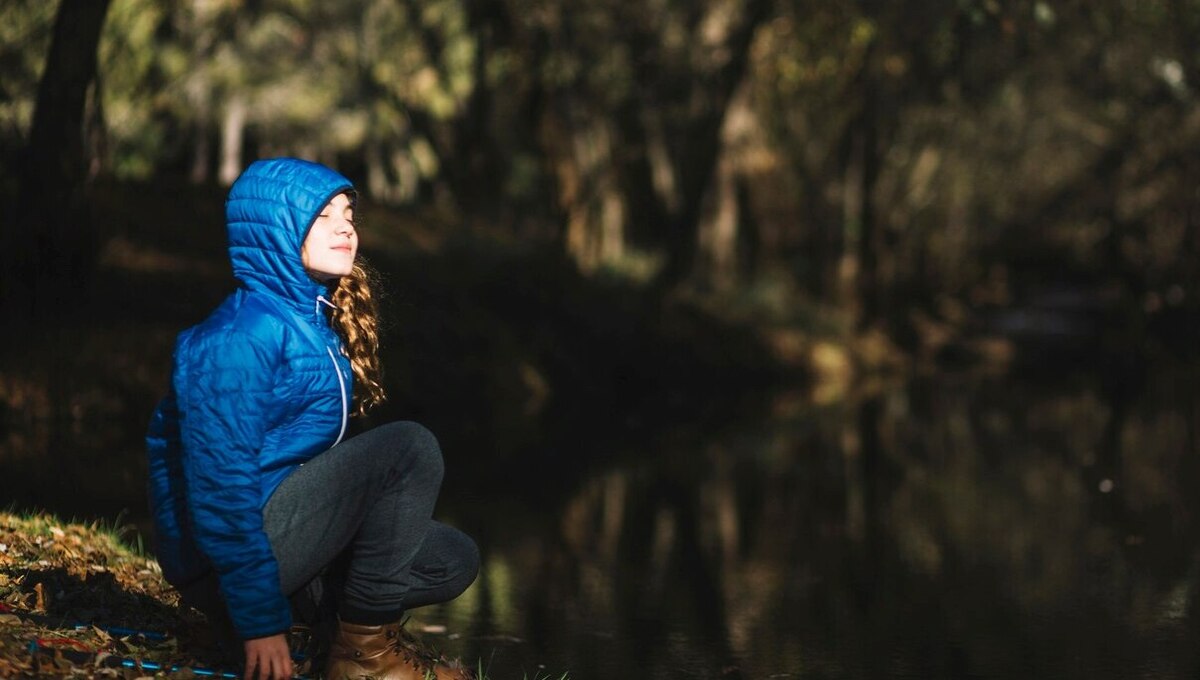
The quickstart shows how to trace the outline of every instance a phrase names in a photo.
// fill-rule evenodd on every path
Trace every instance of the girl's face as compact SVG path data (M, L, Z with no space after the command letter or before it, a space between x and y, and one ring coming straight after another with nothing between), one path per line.
M323 283L351 273L356 255L358 239L353 220L353 209L347 194L338 194L325 206L313 225L302 247L301 257L304 268L311 277Z

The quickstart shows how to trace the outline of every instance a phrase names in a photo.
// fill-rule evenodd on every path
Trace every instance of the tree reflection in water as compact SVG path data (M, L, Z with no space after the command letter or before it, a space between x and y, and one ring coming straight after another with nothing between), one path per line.
M1200 399L1195 368L1145 368L1119 360L1102 372L1027 371L1020 376L932 375L845 402L816 403L806 394L780 394L760 414L731 424L699 424L635 438L636 445L588 451L572 443L567 454L533 451L543 465L520 468L511 456L496 464L455 458L463 452L488 450L487 442L451 441L441 514L478 537L486 560L479 582L455 603L413 613L419 621L446 622L454 638L439 641L446 652L482 661L494 678L570 673L572 678L963 677L1195 677L1200 563L1199 509ZM0 441L0 455L15 503L33 502L67 516L94 516L142 506L141 416L108 419L109 429L75 425L17 431ZM46 466L50 451L70 465ZM462 483L473 467L483 482Z
M783 397L771 417L715 432L695 429L673 433L617 457L550 507L491 507L486 514L460 506L463 523L480 526L487 563L481 582L443 614L473 626L456 651L481 656L496 675L569 670L573 678L960 677L1192 677L1198 666L1192 649L1200 555L1197 549L1195 484L1200 410L1191 374L1174 369L1148 380L1068 378L1052 381L940 375L882 391L858 402L819 407Z

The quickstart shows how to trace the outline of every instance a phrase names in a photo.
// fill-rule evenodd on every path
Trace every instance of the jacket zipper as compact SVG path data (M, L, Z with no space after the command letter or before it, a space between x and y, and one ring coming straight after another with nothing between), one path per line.
M330 347L326 344L326 349L334 365L335 372L338 378L339 385L342 401L342 425L337 439L334 444L335 447L342 439L346 431L348 416L348 402L344 380L334 353ZM324 304L334 309L338 308L330 302L322 295L318 295L315 302L315 313L319 315L320 311L320 305Z
M332 446L336 446L342 439L346 431L348 416L348 407L346 391L344 380L339 367L335 356L331 348L326 345L326 349L333 363L336 375L337 375L342 402L342 419L341 428L338 437Z

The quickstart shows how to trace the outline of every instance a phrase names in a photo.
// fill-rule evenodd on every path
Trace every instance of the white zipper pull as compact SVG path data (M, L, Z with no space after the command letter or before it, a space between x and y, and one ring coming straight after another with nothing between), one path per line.
M319 315L320 309L320 305L324 304L332 309L338 310L340 308L333 304L322 295L318 295L315 302L315 313Z

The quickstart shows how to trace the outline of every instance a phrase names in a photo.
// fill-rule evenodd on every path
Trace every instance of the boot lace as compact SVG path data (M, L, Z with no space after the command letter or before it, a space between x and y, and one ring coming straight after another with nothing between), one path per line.
M435 678L437 667L442 666L448 670L453 669L460 677L473 679L476 675L457 663L450 663L440 652L425 645L416 637L406 630L407 618L399 624L385 629L385 634L389 642L390 651L394 654L402 657L427 678Z

